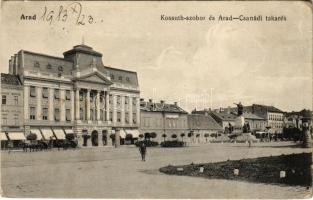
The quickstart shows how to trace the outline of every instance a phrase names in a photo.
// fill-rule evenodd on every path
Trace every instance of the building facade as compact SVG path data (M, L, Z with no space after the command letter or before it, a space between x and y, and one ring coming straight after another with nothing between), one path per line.
M193 141L203 143L210 141L211 139L216 137L219 133L223 133L223 129L221 125L220 125L209 115L193 114L189 114L188 117L188 125L189 131L193 133L192 140Z
M23 126L26 136L33 130L40 130L44 136L51 130L62 128L66 132L74 132L77 136L80 144L91 146L106 145L110 142L109 135L117 133L121 130L128 129L138 129L140 121L140 114L139 97L140 91L136 72L104 66L102 62L102 54L85 45L77 45L70 50L63 53L63 57L58 57L22 50L12 56L9 62L9 74L17 76L20 79L23 90Z
M13 75L9 74L1 74L1 99L2 97L1 104L1 127L2 131L11 132L20 132L24 131L23 122L23 87L20 80L19 80L18 76Z
M187 117L188 113L178 106L177 103L171 104L165 103L164 101L158 102L153 102L151 99L147 102L141 99L140 104L141 114L140 112L141 124L140 131L142 134L154 132L158 136L154 139L159 142L163 141L164 139L169 140L173 140L172 135L176 135L178 139L183 132L187 138L188 130L188 126ZM166 136L165 138L163 137L164 133Z

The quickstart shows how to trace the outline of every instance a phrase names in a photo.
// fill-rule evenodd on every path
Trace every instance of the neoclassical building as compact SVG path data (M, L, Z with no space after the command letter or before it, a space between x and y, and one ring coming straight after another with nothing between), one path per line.
M121 131L137 135L140 119L140 102L139 97L140 91L136 72L129 71L105 66L102 61L102 54L85 45L78 45L63 53L63 57L58 57L22 50L10 58L9 65L9 74L17 77L21 84L23 89L23 129L26 135L32 132L36 133L40 132L46 139L52 135L62 130L66 133L75 133L80 143L89 146L107 145L111 142L110 137L111 133L116 135Z

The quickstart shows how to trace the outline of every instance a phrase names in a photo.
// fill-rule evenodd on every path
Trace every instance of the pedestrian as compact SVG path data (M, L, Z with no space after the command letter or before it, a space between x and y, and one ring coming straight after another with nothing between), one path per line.
M139 150L141 155L142 161L145 161L146 150L147 152L145 142L142 142L140 146L139 145Z

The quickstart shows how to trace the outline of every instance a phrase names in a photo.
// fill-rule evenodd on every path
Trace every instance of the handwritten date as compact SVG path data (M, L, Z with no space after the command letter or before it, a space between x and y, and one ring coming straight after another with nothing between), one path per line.
M47 22L51 25L52 23L59 22L65 22L71 20L73 20L76 25L83 25L96 23L92 15L88 15L83 13L83 8L80 2L74 2L64 7L60 5L57 10L49 9L45 5L44 10L42 16L41 15L40 20Z

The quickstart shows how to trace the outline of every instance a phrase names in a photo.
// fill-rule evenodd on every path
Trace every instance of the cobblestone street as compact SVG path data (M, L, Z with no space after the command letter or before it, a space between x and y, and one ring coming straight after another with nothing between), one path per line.
M148 148L147 161L141 162L138 149L132 146L123 146L117 149L111 147L79 149L75 150L59 151L55 150L46 152L1 152L2 165L1 174L3 196L10 197L21 197L88 198L308 198L311 191L303 187L294 187L278 185L261 184L226 180L219 180L180 176L170 176L160 173L158 169L169 164L174 165L207 162L213 162L265 156L309 152L310 149L295 148L292 143L259 143L250 148L245 144L206 144L184 148L167 149L163 148Z

